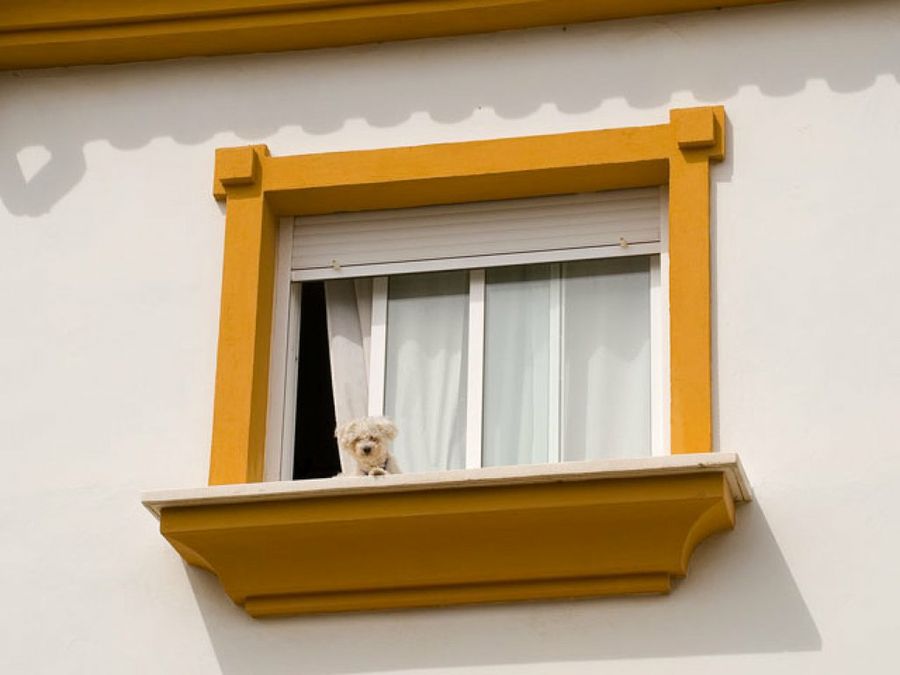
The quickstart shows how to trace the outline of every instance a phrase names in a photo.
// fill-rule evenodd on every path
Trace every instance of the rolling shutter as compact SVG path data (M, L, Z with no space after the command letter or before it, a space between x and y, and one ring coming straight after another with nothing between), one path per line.
M641 247L649 253L658 251L661 211L659 187L584 194L352 213L295 218L292 243L292 268L295 277L300 279L390 273L399 263L411 271L457 267L476 267L536 261L547 255L575 249L619 247L622 243L652 245Z

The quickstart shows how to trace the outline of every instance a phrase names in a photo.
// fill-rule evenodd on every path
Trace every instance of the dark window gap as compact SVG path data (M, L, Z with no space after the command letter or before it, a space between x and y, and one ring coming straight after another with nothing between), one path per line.
M295 430L293 479L304 479L332 477L342 471L336 441L334 437L335 416L330 364L324 282L303 282L301 290L301 298L297 404Z

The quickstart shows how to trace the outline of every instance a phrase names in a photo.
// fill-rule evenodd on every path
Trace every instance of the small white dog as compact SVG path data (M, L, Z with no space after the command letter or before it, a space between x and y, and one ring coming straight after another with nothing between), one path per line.
M344 472L344 475L364 475L375 476L389 474L396 474L401 472L396 460L390 452L390 442L396 437L398 430L392 421L383 417L366 417L352 421L337 428L335 433L339 446L354 459L356 470Z

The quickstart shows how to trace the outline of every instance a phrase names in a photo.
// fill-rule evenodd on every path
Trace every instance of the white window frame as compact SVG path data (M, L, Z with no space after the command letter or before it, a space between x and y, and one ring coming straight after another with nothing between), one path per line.
M393 275L453 270L469 270L469 313L467 398L466 469L480 468L482 464L483 377L485 268L493 267L645 255L650 257L651 456L670 455L669 410L670 393L669 360L669 303L668 192L660 187L660 242L629 244L623 241L620 246L586 247L560 250L437 259L355 266L352 275L335 275L340 270L291 270L294 218L282 218L279 225L270 360L269 399L267 423L265 481L292 480L300 323L300 291L303 281L325 281L337 278L373 277L372 324L368 381L368 415L383 415L387 335L388 277ZM556 434L551 426L548 463L560 463L559 414L561 403L559 360L550 360L558 369L549 378L550 398L556 408ZM551 318L561 323L561 280L551 277L551 286L556 285L558 302L551 306Z

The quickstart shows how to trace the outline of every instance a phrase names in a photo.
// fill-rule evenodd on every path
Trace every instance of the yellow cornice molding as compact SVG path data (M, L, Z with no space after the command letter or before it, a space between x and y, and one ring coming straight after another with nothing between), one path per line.
M224 486L146 495L143 503L159 517L161 532L188 563L216 573L231 599L253 616L378 609L556 598L669 592L672 579L685 576L693 549L711 534L734 527L734 504L752 497L736 455L704 455L579 463L540 467L505 467L377 478L355 477L251 486Z
M720 106L672 110L669 124L662 125L362 151L271 157L265 145L218 149L213 191L217 199L226 199L225 242L212 445L209 480L212 485L262 481L264 455L276 234L279 217L457 203L665 185L668 189L670 312L670 444L672 453L708 452L712 449L709 236L709 164L725 157L725 112Z
M55 0L9 0L0 5L0 70L110 63L330 47L397 40L490 32L494 31L777 2L771 0L404 0L149 0L135 4L116 0L82 0L74 3Z

